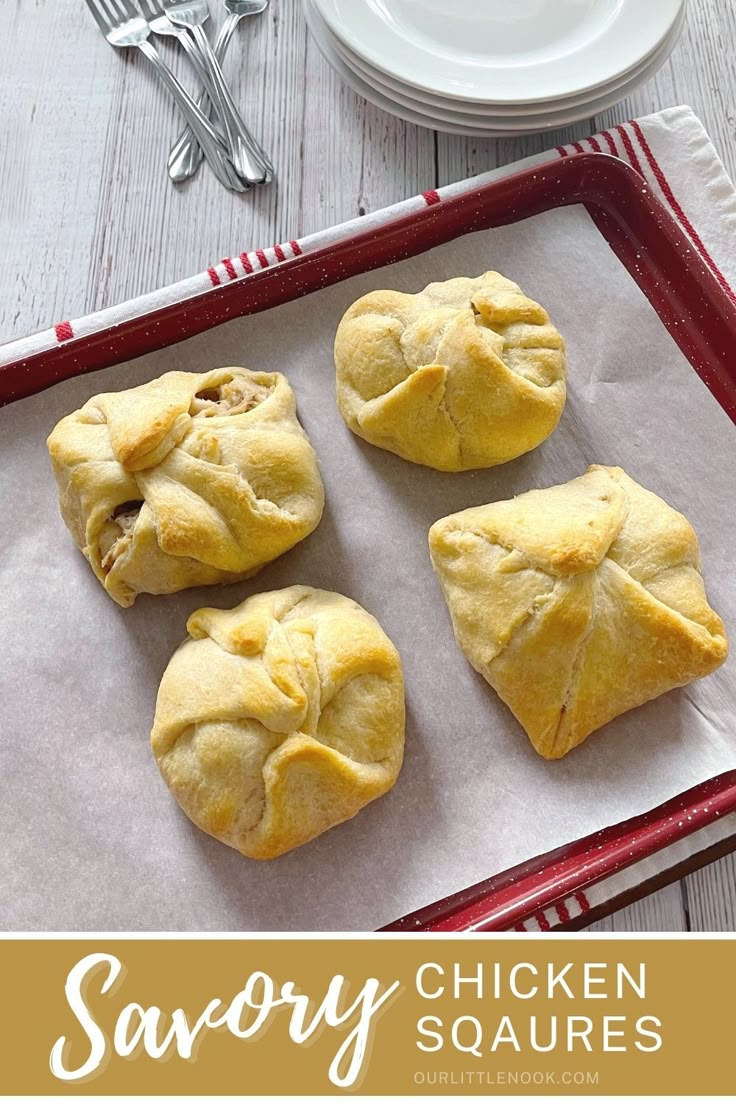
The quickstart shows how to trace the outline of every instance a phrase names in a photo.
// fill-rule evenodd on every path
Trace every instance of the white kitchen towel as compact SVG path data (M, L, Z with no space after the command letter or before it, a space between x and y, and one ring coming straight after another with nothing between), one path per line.
M266 248L238 252L213 264L198 275L76 320L64 320L48 329L0 347L0 364L10 364L168 306L201 294L232 281L245 280L255 271L287 263L295 257L328 246L354 234L536 164L584 153L610 153L623 159L645 178L658 197L673 214L728 295L736 302L736 249L736 192L702 124L688 107L675 107L647 117L623 123L590 138L577 142L413 198L309 236ZM548 910L535 912L515 926L517 930L549 930L613 899L736 831L735 814L601 881Z
M254 272L280 264L396 218L533 165L584 152L601 152L619 156L645 177L660 200L671 210L730 297L736 299L731 285L736 283L736 192L705 129L690 108L681 106L628 122L566 147L560 146L525 160L434 190L308 236L264 248L232 253L197 275L75 320L64 320L36 334L0 346L0 366L21 360L53 347L145 315L236 280L245 280Z

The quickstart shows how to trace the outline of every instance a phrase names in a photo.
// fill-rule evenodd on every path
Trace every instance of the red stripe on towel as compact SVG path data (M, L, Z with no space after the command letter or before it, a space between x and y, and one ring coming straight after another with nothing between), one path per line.
M674 213L693 242L701 256L733 303L736 303L736 296L725 277L710 255L705 245L676 198L638 122L632 120L630 124L644 153L661 190Z
M441 198L439 194L436 190L429 190L422 193L424 199L427 205L430 206L441 202Z
M619 157L619 153L614 139L608 130L602 132L602 135L608 145L610 153L614 156Z
M643 177L645 175L640 162L628 133L622 125L619 125L615 128L622 138L625 150L634 169Z
M256 255L262 268L269 267L269 262L264 251L259 249L260 250L256 250Z
M240 254L240 260L246 274L252 274L253 270L253 267L250 261L246 252Z
M213 286L218 286L221 282L220 278L217 272L214 267L209 267L207 271L211 282Z
M221 262L225 268L228 276L232 281L238 278L237 272L230 258L224 258Z
M580 890L575 892L575 898L580 908L582 914L590 910L590 905L586 896L582 890Z
M557 915L561 923L567 923L570 919L570 914L565 902L563 901L555 904Z

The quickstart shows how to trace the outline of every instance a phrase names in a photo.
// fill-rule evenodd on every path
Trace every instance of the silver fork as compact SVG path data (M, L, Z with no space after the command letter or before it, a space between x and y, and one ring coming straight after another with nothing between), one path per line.
M141 13L148 23L149 28L155 35L175 37L188 54L189 58L196 70L201 82L207 87L209 83L209 77L200 54L191 37L185 28L173 23L163 10L161 0L136 0ZM197 106L204 112L201 99Z
M202 150L188 125L178 137L170 152L167 164L170 177L176 182L181 182L194 175L202 159ZM245 16L260 14L268 9L270 0L223 0L228 14L218 33L213 49L218 62L222 63L237 25ZM207 114L210 107L210 99L205 89L199 99L198 106Z
M246 126L233 99L221 68L203 28L204 24L209 17L208 0L163 0L163 9L172 22L188 29L200 53L208 75L208 89L223 123L233 164L239 175L250 183L266 183L273 177L273 169L264 152Z
M150 61L159 77L174 99L195 134L209 163L222 183L231 190L242 191L247 187L238 177L210 122L162 59L155 47L148 40L151 31L146 21L134 6L133 0L86 0L87 5L108 42L115 48L137 47Z

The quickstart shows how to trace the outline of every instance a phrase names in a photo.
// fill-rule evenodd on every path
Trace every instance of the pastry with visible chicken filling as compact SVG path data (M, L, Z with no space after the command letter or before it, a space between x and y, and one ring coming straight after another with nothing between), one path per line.
M59 422L47 441L59 490L61 515L106 591L121 606L131 606L139 593L163 594L198 585L235 581L249 576L311 533L319 523L325 498L316 455L297 418L293 392L284 375L231 367L200 373L172 372L143 385L121 392L98 395Z

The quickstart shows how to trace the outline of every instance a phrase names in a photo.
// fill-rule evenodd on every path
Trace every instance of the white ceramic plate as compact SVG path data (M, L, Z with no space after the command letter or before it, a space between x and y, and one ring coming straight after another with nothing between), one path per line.
M593 96L598 101L620 89L624 85L630 89L634 81L641 82L651 77L655 63L660 65L668 58L682 33L686 17L686 6L683 7L674 26L660 46L622 78L607 82L594 90L545 103L521 105L503 105L456 101L404 84L397 79L373 67L332 34L327 25L322 21L325 33L329 35L335 49L340 53L347 64L366 80L391 98L395 94L406 97L417 104L420 109L461 111L468 115L502 121L528 115L559 114L580 105L589 105ZM315 18L321 19L315 7Z
M426 96L414 96L412 88L398 86L396 82L384 82L382 74L378 74L345 48L331 33L324 22L320 28L334 50L348 67L354 70L356 76L388 100L418 113L433 123L445 123L513 133L521 128L539 131L565 126L605 111L624 98L640 84L651 78L669 57L681 34L685 16L684 10L671 33L646 64L638 67L624 82L615 82L612 89L593 98L582 99L570 106L565 100L559 108L544 106L541 111L517 112L513 115L497 114L494 106L487 106L483 109L473 104L467 111L455 102L434 97L431 103ZM319 22L320 17L311 0L306 0L313 5L312 15Z
M541 124L534 116L518 117L510 128L505 128L507 120L497 122L489 120L487 126L476 116L454 112L462 121L439 118L434 109L417 102L399 103L392 91L390 96L370 84L346 63L333 44L333 40L314 7L314 0L304 0L305 17L312 36L327 62L356 93L383 110L413 124L469 137L506 138L518 135L537 133L542 130L559 127L589 116L606 108L599 106L592 109L589 104L579 108L573 118L544 115ZM605 105L611 106L627 95L640 83L649 78L664 61L666 57L658 58L651 71L639 76L630 86L626 81ZM675 38L670 47L670 52L674 45Z
M331 40L327 35L325 25L319 18L311 0L303 0L303 8L306 21L311 34L318 48L325 59L343 81L364 99L385 111L413 124L435 129L435 123L415 110L403 106L383 95L373 88L348 66L334 48ZM442 124L442 129L452 133L472 137L504 137L508 135L501 131L479 130L464 126L455 126L451 124Z
M453 99L510 104L537 103L585 92L626 74L661 45L676 21L686 0L314 0L317 10L335 35L375 68L417 88Z

